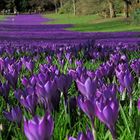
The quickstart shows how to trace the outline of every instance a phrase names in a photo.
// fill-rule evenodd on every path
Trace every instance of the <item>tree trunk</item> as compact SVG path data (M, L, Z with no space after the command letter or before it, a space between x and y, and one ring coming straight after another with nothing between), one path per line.
M76 0L72 0L73 2L73 14L76 15Z
M110 13L110 18L112 18L116 17L116 15L113 2L112 0L108 0L109 7Z
M129 4L128 0L124 0L124 14L127 19L129 16Z
M63 5L63 0L60 0L60 6L62 9Z
M56 15L58 12L57 8L57 4L55 3L54 2L55 10Z

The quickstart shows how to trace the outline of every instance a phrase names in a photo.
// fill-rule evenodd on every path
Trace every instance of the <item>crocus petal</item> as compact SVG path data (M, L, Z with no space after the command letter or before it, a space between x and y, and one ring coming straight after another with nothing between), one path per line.
M138 109L140 112L140 97L138 100Z
M26 119L24 122L24 132L26 136L28 139L29 140L35 140L35 139L34 135L30 132L30 129L28 125L28 121Z
M77 80L77 85L79 90L83 96L87 97L85 85L84 87L84 84Z
M91 102L92 101L86 100L83 101L79 96L78 100L78 104L80 108L81 108L84 113L86 113L86 116L87 114L90 119L94 117L94 108Z
M69 137L68 140L77 140L77 139L73 137Z
M91 98L96 91L96 86L94 81L93 81L89 78L88 78L85 83L86 90L87 96L88 99L90 99L90 96Z
M109 106L105 106L105 108L103 110L103 114L106 120L107 121L104 123L109 124L113 125L114 124L113 113L112 115L113 112L111 107Z

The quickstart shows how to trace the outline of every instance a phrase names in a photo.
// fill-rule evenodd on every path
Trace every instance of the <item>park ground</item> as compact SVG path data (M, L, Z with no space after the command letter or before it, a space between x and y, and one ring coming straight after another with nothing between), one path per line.
M46 23L47 24L71 24L75 25L71 28L66 29L69 30L79 31L86 32L112 32L129 31L140 31L140 25L134 24L131 21L131 19L127 19L122 16L121 15L116 18L110 19L111 18L104 19L97 15L93 15L79 16L75 16L71 14L46 14L42 17L53 19L51 21ZM6 16L0 15L0 20L3 20L5 17Z
M131 21L131 19L127 19L120 15L116 18L110 19L111 18L104 19L97 15L91 15L81 16L77 16L65 14L47 14L43 16L52 19L54 19L46 24L74 24L74 26L68 30L80 31L85 32L104 32L109 32L132 31L140 31L140 25L134 24Z
M0 20L3 20L5 16L4 15L0 15Z

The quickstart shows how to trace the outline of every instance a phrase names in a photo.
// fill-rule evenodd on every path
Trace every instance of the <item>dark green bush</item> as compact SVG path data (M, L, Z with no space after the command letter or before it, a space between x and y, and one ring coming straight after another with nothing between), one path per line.
M135 24L140 24L140 8L135 8L137 9L133 10L132 15L132 23Z
M73 11L72 2L71 1L67 1L63 6L63 7L60 8L59 11L60 14L66 14L74 12Z

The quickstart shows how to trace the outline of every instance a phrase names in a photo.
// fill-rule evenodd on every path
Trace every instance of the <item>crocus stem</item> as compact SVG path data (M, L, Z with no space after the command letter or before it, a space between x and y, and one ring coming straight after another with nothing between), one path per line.
M95 127L94 125L94 121L92 121L92 132L94 140L97 140Z
M140 76L138 79L138 89L140 86Z
M125 90L122 95L122 101L124 101L126 97L126 90Z
M129 112L129 116L133 115L132 114L132 108L133 104L132 95L130 95L130 99Z
M67 99L62 91L61 94L63 97L63 101L65 113L65 117L69 124L70 124L70 121L68 111L68 106Z
M116 138L112 138L112 140L118 140Z
M113 136L112 134L112 140L117 140L116 135L116 131Z
M116 131L115 126L108 126L108 127L110 131L112 136L112 140L117 140Z
M95 128L92 128L92 132L93 134L94 140L97 140L96 136L96 132Z
M67 102L65 98L65 96L63 92L61 92L61 97L63 97L63 104L64 106L65 114L67 114L67 103L65 102Z
M10 110L10 106L8 102L7 105L7 110Z

